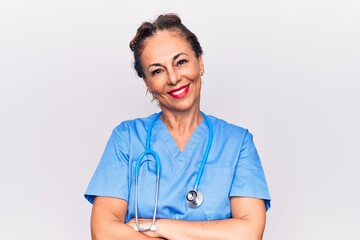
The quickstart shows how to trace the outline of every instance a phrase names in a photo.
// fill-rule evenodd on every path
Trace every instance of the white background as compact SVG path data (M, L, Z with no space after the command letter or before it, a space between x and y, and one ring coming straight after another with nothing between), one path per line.
M141 22L154 19L157 15L166 12L177 12L189 28L196 33L204 49L205 73L202 94L202 110L248 129L252 132L262 160L273 200L270 208L264 240L359 239L359 168L360 76L360 0L327 1L323 0L223 1L121 1L117 0L95 1L76 0L50 1L1 0L0 5L0 232L0 239L28 239L51 240L90 239L89 222L91 206L82 196L98 162L113 127L125 119L146 116L158 110L145 93L145 87L132 68L132 57L128 44Z

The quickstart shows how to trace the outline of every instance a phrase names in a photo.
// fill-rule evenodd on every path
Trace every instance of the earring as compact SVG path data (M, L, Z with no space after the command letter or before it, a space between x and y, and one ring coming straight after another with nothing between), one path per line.
M152 93L154 92L149 89L151 88L147 88L147 93L150 93L153 97L153 99L156 99L156 97L154 93Z
M204 75L204 71L203 70L200 74L202 77Z

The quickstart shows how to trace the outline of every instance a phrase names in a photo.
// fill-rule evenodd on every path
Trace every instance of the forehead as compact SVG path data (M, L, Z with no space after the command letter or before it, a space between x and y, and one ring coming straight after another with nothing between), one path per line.
M176 32L164 31L159 31L145 41L143 51L141 55L141 59L143 64L147 64L148 63L165 61L170 59L177 54L182 52L188 54L188 55L192 54L193 56L193 51L189 43L180 35Z

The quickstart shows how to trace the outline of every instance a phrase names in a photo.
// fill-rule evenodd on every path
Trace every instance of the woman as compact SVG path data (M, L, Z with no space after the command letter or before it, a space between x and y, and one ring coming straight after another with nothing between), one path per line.
M246 130L228 123L215 117L202 114L200 107L201 78L204 73L204 66L201 47L196 36L183 25L179 17L173 14L160 15L153 23L145 22L138 29L136 35L130 44L135 60L135 68L139 77L143 78L145 85L159 105L162 112L145 118L125 121L114 129L101 160L85 194L86 198L93 204L91 227L93 239L257 239L261 239L265 225L265 214L270 205L270 198L263 170L250 133ZM157 167L154 155L146 154L137 167L137 160L146 148L148 134L150 149L158 153L161 168L159 185L157 191L155 182ZM196 190L195 195L203 196L203 202L198 199L190 202L193 192L188 193L194 186L202 162L206 162ZM158 197L155 225L151 226L157 192ZM135 197L136 189L133 178L138 175L138 193ZM139 219L137 224L135 219L136 209ZM150 226L151 230L140 232ZM213 137L212 144L210 131Z

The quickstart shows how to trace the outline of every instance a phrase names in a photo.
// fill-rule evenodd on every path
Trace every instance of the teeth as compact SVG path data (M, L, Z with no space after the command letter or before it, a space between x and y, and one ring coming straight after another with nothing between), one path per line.
M184 88L180 90L172 93L174 95L179 95L184 92L186 88Z

